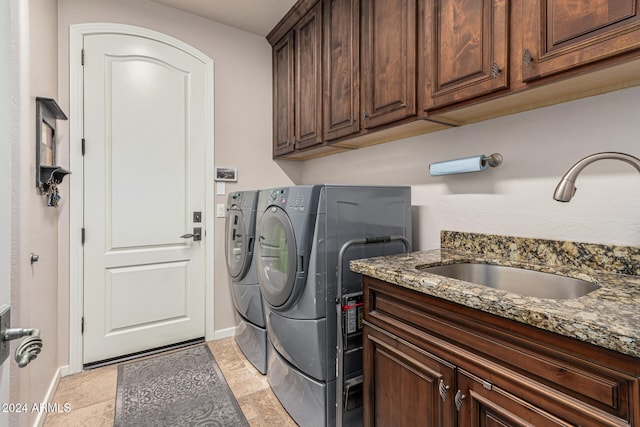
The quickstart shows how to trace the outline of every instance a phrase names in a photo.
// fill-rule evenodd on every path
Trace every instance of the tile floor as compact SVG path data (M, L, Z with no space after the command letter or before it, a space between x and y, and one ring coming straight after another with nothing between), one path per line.
M72 407L69 413L51 413L45 421L44 427L69 427L82 426L103 427L113 426L117 379L117 365L111 365L62 378L51 403L67 403ZM240 406L251 426L264 426L293 427L297 425L285 411L269 387L266 377L260 374L243 355L237 345L234 338L228 338L207 343L213 354Z

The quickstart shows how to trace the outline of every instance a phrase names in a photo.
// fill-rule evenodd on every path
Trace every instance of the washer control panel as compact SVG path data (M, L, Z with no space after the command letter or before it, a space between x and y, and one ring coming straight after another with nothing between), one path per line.
M252 206L253 200L255 196L254 193L248 193L237 192L229 194L232 201L230 204L236 205L243 209L251 208Z

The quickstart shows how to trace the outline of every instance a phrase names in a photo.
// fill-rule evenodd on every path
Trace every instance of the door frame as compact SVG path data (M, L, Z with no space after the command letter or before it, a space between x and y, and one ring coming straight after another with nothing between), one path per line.
M69 255L70 282L69 297L70 316L69 321L69 374L81 372L83 367L83 339L82 332L83 300L84 294L82 228L84 224L84 196L82 143L84 118L83 113L83 67L81 63L81 53L84 37L94 34L117 34L137 36L155 40L177 48L193 56L205 65L207 93L206 97L205 114L208 119L206 132L205 151L206 162L205 173L204 241L205 247L205 340L211 340L214 336L214 244L215 240L214 227L214 105L214 61L197 49L168 35L141 27L112 23L90 23L70 25L69 42L69 55L70 121L69 126L70 168L76 178L70 180L69 208L70 212L69 233L70 250Z

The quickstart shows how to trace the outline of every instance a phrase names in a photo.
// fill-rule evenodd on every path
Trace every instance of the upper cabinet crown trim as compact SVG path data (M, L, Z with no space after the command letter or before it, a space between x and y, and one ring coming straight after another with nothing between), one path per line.
M278 23L266 37L269 43L273 46L310 10L321 0L298 0L296 3Z

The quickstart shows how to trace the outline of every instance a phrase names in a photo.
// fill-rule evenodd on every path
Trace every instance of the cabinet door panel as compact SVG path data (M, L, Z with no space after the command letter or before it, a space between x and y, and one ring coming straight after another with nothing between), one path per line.
M369 396L365 396L364 417L365 425L396 426L446 427L455 425L455 415L452 390L455 386L455 367L436 357L404 343L396 340L391 336L365 325L365 365L364 384L365 390L370 390ZM373 378L376 383L370 383Z
M416 115L416 95L417 85L416 58L416 19L417 15L416 0L362 0L363 51L362 72L363 85L362 103L365 116L364 127L368 129L386 124Z
M552 25L548 30L547 47L549 51L581 36L595 32L601 29L618 25L628 19L634 19L635 13L635 0L618 0L614 1L604 0L585 0L572 2L562 1L553 1L548 3L547 19Z
M531 0L523 3L523 80L528 81L617 55L640 48L640 0Z
M291 32L273 47L273 83L274 87L273 92L274 123L273 128L273 152L274 156L281 155L293 151L294 119L294 46L293 33Z
M296 99L295 108L296 148L305 148L322 142L321 124L322 120L322 71L321 67L322 25L322 2L318 2L316 6L308 12L295 27L296 53Z
M338 138L358 133L360 129L359 113L360 109L359 52L360 43L359 30L360 4L359 0L330 0L326 2L325 19L325 51L324 62L325 84L324 91L325 95L324 116L324 139L328 141Z
M508 0L435 0L432 6L425 8L425 36L426 54L423 60L430 84L424 86L427 91L425 95L426 110L432 109L468 99L508 87L508 55L509 15Z
M501 390L465 371L459 369L458 376L458 389L457 394L460 405L458 426L497 426L504 427L557 426L568 427L572 425L546 412L519 398Z

